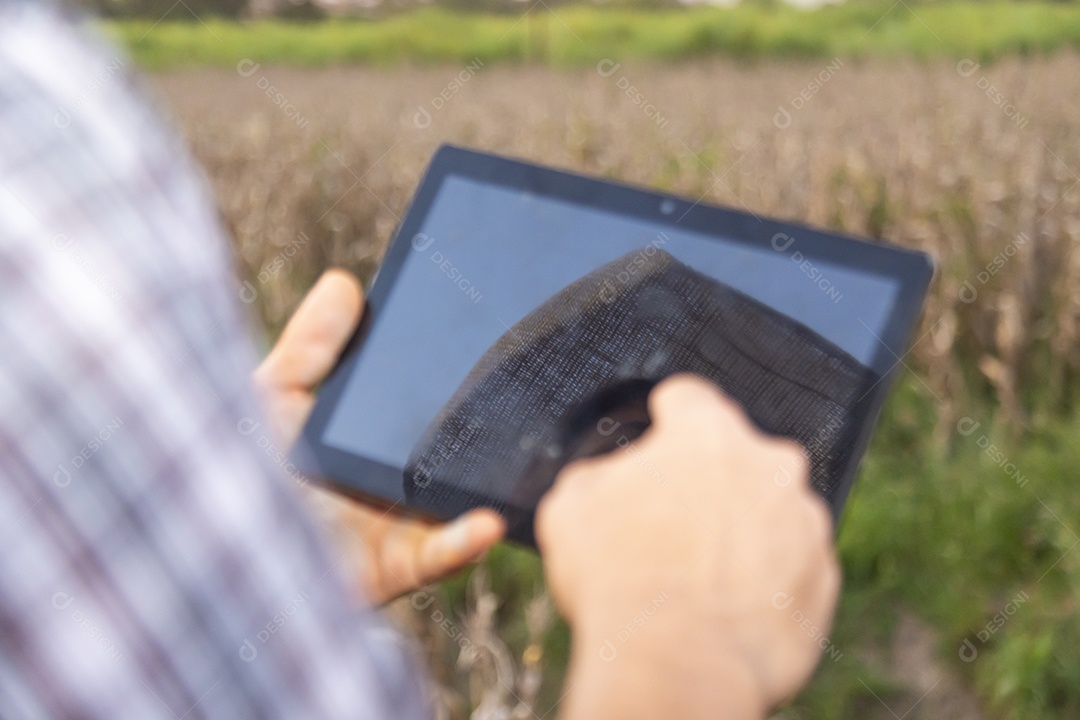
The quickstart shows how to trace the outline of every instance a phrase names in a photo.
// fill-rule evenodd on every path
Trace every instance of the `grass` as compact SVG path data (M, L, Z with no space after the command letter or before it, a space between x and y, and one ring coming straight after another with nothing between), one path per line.
M568 6L549 11L535 9L524 16L513 14L471 14L428 8L375 20L334 20L302 24L268 20L244 23L205 17L198 23L180 7L160 21L105 21L105 29L127 47L140 65L150 69L204 66L233 67L244 58L267 64L317 66L347 63L397 64L539 62L560 66L590 65L606 58L621 60L674 61L712 55L746 58L783 57L946 57L984 60L1015 53L1049 53L1065 48L1080 48L1080 5L1046 2L947 2L927 4L856 1L808 12L784 5L745 4L730 8L697 8L681 10L649 10Z
M955 435L953 448L935 449L922 439L931 403L909 389L895 397L868 460L840 539L848 595L879 594L910 607L940 631L942 660L972 678L999 717L1075 717L1080 709L1080 654L1080 626L1075 593L1080 581L1080 552L1073 555L1080 523L1080 489L1070 471L1080 462L1080 448L1072 440L1080 429L1079 419L1057 421L1021 439L1010 440L1003 426L992 430L986 422L970 435ZM1018 484L986 450L990 444L1001 448L1005 456L1027 481ZM977 635L1021 593L1026 597L984 641ZM959 651L967 639L979 653L973 661L964 663Z

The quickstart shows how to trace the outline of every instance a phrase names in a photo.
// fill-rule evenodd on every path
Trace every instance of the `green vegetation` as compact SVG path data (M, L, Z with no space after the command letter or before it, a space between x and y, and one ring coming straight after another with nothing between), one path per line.
M881 623L881 609L902 604L932 624L939 631L941 663L970 678L996 718L1077 717L1080 709L1080 610L1076 607L1080 576L1080 536L1080 489L1071 472L1080 462L1080 447L1074 441L1080 427L1077 419L1057 421L1023 439L1013 436L1004 424L993 424L991 414L961 422L950 449L934 449L926 439L934 402L910 390L921 385L909 377L904 391L895 396L866 463L840 538L849 606L869 607L868 616ZM842 617L835 643L865 635L857 611Z
M668 61L715 55L749 58L776 57L946 57L985 60L1012 53L1047 53L1066 48L1080 48L1080 5L1043 2L950 2L925 4L857 1L808 12L782 5L746 4L731 8L699 8L680 10L637 10L581 6L559 7L550 12L537 5L525 16L509 14L469 14L429 8L376 20L336 20L304 24L271 21L243 23L213 18L200 22L176 10L161 21L105 21L105 28L127 46L140 64L151 69L210 65L232 67L245 57L261 63L318 66L340 63L481 63L537 61L560 66L587 65L602 59Z

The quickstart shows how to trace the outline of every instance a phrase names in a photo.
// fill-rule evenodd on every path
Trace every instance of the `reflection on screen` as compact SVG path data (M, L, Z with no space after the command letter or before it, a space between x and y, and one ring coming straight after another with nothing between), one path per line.
M403 467L414 445L484 352L515 324L553 294L598 267L635 250L660 247L680 261L731 286L801 322L881 374L888 370L878 341L899 291L895 280L806 257L780 239L775 248L752 246L523 192L456 177L445 179L421 230L411 241L412 247L390 295L374 321L336 411L325 428L324 443L395 467Z

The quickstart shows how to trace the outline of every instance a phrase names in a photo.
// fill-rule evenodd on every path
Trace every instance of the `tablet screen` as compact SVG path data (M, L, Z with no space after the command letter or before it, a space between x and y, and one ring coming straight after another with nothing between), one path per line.
M680 228L678 224L654 222L563 200L456 176L444 178L419 232L406 240L412 245L387 299L371 325L342 396L326 426L321 440L334 448L402 468L422 434L491 345L552 295L602 265L653 247L802 323L881 375L897 360L890 352L882 352L882 341L899 289L895 278L803 255L785 234L762 246L719 235L708 235ZM632 273L635 264L628 259L625 273Z

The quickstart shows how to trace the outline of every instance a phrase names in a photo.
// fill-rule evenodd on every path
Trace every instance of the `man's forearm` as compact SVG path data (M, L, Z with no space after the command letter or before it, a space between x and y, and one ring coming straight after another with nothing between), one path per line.
M765 714L761 694L750 670L718 649L722 644L703 628L680 628L654 617L640 630L626 638L625 627L605 627L610 624L602 620L586 623L574 630L572 658L566 684L567 693L562 705L561 720L643 720L657 718L728 720L761 720Z

